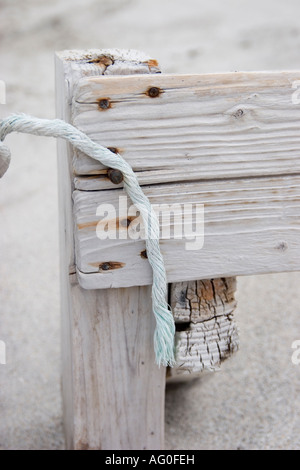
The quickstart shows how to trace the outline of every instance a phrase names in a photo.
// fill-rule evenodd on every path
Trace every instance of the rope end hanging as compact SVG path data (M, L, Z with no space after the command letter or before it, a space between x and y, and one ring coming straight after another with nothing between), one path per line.
M154 336L154 347L156 358L156 362L158 366L166 366L173 367L175 364L175 347L174 343L175 327L173 316L171 311L162 306L160 320L158 320Z
M124 188L132 201L141 212L148 237L146 241L148 259L153 270L152 300L153 310L156 320L156 328L154 336L154 347L157 365L166 366L175 366L174 348L175 326L173 315L167 304L167 284L165 267L159 244L159 222L149 200L140 187L138 180L130 165L118 154L118 160L114 153L94 142L86 135L71 125L59 119L52 120L40 119L22 114L16 114L0 121L0 177L4 174L10 164L10 151L3 143L5 136L14 131L36 135L53 137L65 139L78 149L106 166L120 171L124 178Z

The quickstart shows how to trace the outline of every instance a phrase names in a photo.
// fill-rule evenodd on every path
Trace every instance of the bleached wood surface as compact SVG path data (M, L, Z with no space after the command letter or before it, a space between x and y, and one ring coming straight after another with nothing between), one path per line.
M194 251L186 250L186 239L161 239L161 249L163 254L169 282L184 281L241 275L299 270L300 266L299 252L300 248L300 175L289 175L285 176L195 182L191 183L155 185L143 188L152 203L204 203L204 245L202 249ZM101 218L96 216L97 206L108 202L114 205L118 216L118 197L123 194L121 188L113 191L75 191L73 195L76 230L76 253L78 274L81 285L87 288L101 288L151 284L152 280L152 272L148 262L142 255L146 243L142 240L121 239L115 240L99 240L96 235L96 227ZM107 270L101 270L102 263L110 263ZM124 227L120 221L119 231L125 231L131 228Z
M151 287L136 287L125 289L107 289L95 291L83 291L78 284L75 275L71 275L71 285L72 309L69 326L72 338L72 384L74 396L73 406L74 434L74 447L78 450L109 449L113 450L150 449L161 449L164 444L164 403L166 371L164 367L158 368L155 362L153 339L155 321L152 312Z
M236 285L236 278L224 278L202 281L177 283L171 285L170 303L177 323L176 340L176 350L177 368L168 369L168 381L174 381L192 379L207 371L214 371L220 368L221 363L237 351L239 343L238 332L234 319L233 313L236 307L234 296Z
M150 287L135 287L131 289L98 290L86 291L79 286L75 274L74 238L73 231L72 197L73 181L70 166L72 150L65 142L59 142L59 160L61 273L63 374L62 383L65 432L67 449L127 449L162 448L164 437L164 402L165 368L158 368L154 362L153 339L154 327L151 300ZM70 122L70 102L73 91L73 85L81 74L93 74L102 73L109 68L105 63L105 51L87 51L83 53L73 52L58 54L56 59L57 81L57 116ZM137 53L125 53L116 51L117 74L142 70L149 73L152 67L152 61ZM112 50L108 58L112 60Z
M232 73L193 75L147 75L131 77L89 77L79 82L74 95L72 111L73 121L76 126L102 145L116 149L133 167L142 185L166 182L290 174L300 172L299 148L300 144L299 124L300 118L300 107L293 102L293 83L300 78L300 72L240 72ZM106 177L106 170L99 164L81 153L75 153L73 160L73 170L78 175L87 175L91 177L78 177L75 182L77 188L93 190L114 187ZM158 97L150 98L148 90L155 86L160 92ZM103 109L98 105L102 99L108 99L109 109Z

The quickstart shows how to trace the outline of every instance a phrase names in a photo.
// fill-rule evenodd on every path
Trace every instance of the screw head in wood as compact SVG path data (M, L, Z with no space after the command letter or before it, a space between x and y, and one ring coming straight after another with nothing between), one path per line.
M147 95L152 98L155 98L159 96L161 92L161 90L159 88L155 87L150 87L147 91Z
M120 269L124 267L125 265L126 264L118 261L107 261L107 262L100 263L98 268L99 272L111 270Z
M111 268L111 267L110 263L106 262L102 263L99 267L99 269L106 271L106 270L110 270Z
M98 105L101 110L106 110L110 108L111 106L109 99L105 98L98 100Z
M120 184L123 180L123 176L122 172L116 169L109 169L107 173L107 175L110 180L113 184Z

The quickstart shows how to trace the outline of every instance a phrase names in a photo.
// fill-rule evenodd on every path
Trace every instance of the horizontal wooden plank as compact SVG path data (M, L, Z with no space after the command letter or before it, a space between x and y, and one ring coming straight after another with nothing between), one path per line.
M170 182L287 174L300 172L300 160L299 156L300 140L299 126L300 118L300 105L295 102L295 81L300 79L300 72L247 72L195 75L168 75L164 74L84 78L79 81L74 94L72 113L73 123L98 143L117 150L133 167L142 185ZM73 160L76 188L90 190L109 188L113 186L106 176L107 169L82 153L75 153ZM151 97L151 90L158 90L158 96Z
M204 204L204 247L199 250L186 250L186 239L162 238L160 242L169 282L274 272L300 270L300 175L288 175L280 177L269 177L199 182L180 184L155 185L143 188L152 204L185 204ZM97 238L96 229L101 217L96 215L98 205L110 203L115 209L118 228L117 233L118 238L131 230L132 218L123 220L118 211L119 197L125 194L122 189L90 192L76 190L73 195L74 205L76 262L80 284L86 288L126 287L136 285L144 285L152 283L152 271L145 255L145 241L129 239L101 240ZM171 233L179 222L171 219ZM161 225L162 235L164 227L170 223L166 220Z

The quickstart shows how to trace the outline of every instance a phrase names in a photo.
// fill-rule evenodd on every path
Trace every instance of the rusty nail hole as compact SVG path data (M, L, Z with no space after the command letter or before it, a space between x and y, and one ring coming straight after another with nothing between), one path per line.
M141 257L145 259L148 259L147 252L147 250L143 250L140 254Z
M152 98L155 98L159 96L161 92L161 90L159 88L155 87L150 87L147 91L147 95Z
M119 269L123 268L125 265L126 264L118 261L111 261L109 262L104 262L98 265L98 268L99 272L104 271ZM94 265L93 262L92 265Z
M108 151L109 149L112 153L117 154L119 153L117 148L113 147L108 147Z
M116 169L109 169L107 173L107 175L110 180L113 184L120 184L123 180L123 176L122 172Z
M153 59L151 59L148 61L148 65L151 69L151 67L158 67L158 64L157 60Z
M103 263L99 265L99 270L104 270L104 271L112 269L111 268L111 264L107 262Z
M105 98L104 99L100 99L98 102L98 105L101 110L105 110L110 108L111 107L111 103L110 103L109 99Z
M127 218L121 220L121 225L124 227L128 228L131 222L131 219Z

